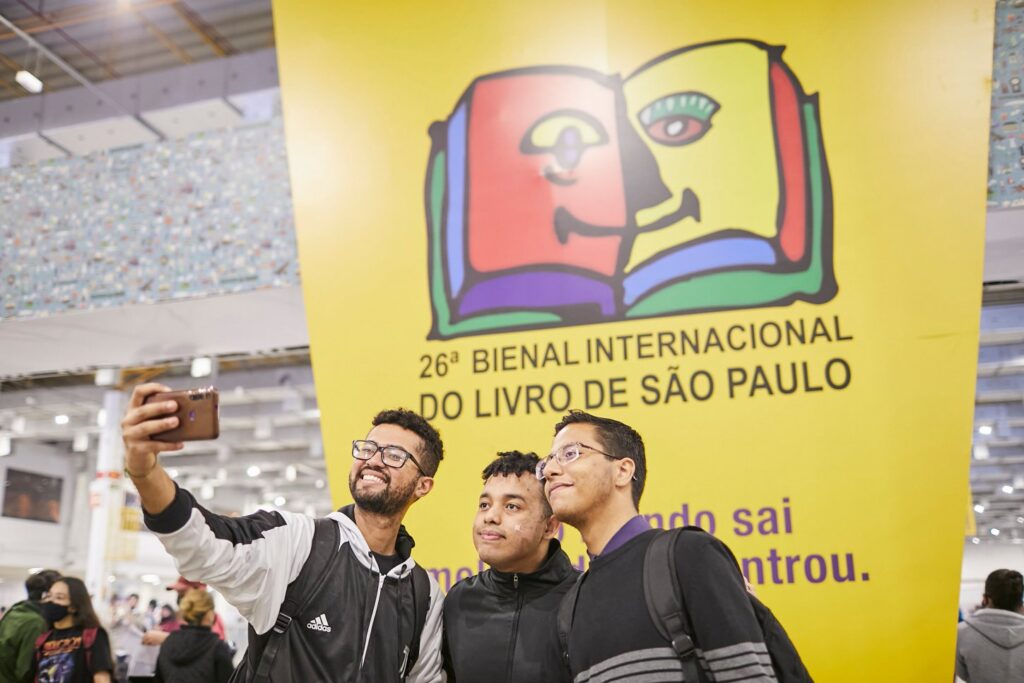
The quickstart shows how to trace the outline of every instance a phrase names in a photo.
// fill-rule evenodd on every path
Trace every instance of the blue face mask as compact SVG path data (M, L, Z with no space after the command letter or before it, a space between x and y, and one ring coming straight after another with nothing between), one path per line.
M42 616L47 622L52 624L65 618L69 613L69 607L65 605L61 605L54 603L42 603L41 606Z

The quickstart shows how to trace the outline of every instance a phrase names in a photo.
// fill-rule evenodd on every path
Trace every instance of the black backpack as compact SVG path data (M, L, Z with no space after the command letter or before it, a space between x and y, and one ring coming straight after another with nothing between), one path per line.
M303 629L289 629L294 616L303 612L331 574L330 569L340 548L340 533L337 522L329 518L314 519L314 533L310 553L298 576L288 587L275 624L268 632L258 636L249 626L249 649L228 683L289 683L288 665L274 667L279 658L286 664L291 655L290 639L306 637ZM412 641L408 645L408 654L404 670L410 672L418 658L421 636L429 608L430 586L427 572L417 565L412 571L415 616ZM306 680L293 683L308 683Z
M708 678L700 665L691 636L692 628L678 579L674 547L680 533L708 533L699 527L687 526L657 534L645 552L643 584L645 600L653 623L660 634L670 642L681 662L686 683L706 683ZM753 610L760 626L776 677L782 683L814 683L795 648L782 626L767 606L754 596L748 593ZM558 615L558 633L566 669L569 663L568 638L580 586L586 575L582 574L560 604ZM741 574L738 563L730 551L737 573Z

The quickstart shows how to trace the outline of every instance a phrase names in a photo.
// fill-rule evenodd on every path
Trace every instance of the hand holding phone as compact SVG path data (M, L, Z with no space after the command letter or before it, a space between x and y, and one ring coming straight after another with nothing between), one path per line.
M213 386L205 388L155 393L147 396L143 403L147 404L152 402L175 401L178 407L174 414L178 419L178 426L150 436L151 440L171 443L188 441L217 439L219 435L219 394L217 389Z

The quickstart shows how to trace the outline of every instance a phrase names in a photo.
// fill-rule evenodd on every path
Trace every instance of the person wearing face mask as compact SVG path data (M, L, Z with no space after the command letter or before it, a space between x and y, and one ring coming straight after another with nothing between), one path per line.
M53 583L41 606L42 615L52 628L37 638L35 650L34 679L35 683L110 683L112 679L113 663L108 635L100 625L87 589L81 580L73 577L62 577Z
M212 596L204 589L191 589L185 593L180 603L181 615L184 622L180 629L170 634L160 649L156 670L156 683L226 683L234 670L230 647L211 630L215 614Z
M35 641L49 627L41 615L41 602L43 594L49 590L53 582L61 576L59 571L46 569L29 576L25 583L25 587L28 594L27 599L12 606L0 621L0 683L27 683L32 680L31 675Z

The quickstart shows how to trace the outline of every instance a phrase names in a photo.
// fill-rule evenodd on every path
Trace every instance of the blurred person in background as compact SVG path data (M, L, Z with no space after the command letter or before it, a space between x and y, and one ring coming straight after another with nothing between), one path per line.
M150 599L147 605L147 608L143 616L144 630L148 631L156 627L159 622L158 612L157 611L158 603L156 599Z
M170 604L165 604L161 607L160 614L160 620L157 626L157 630L167 634L174 632L180 628L180 623L175 610ZM167 640L165 635L164 640Z
M169 605L162 607L159 625L144 634L143 643L149 645L159 645L163 643L169 633L176 631L183 623L179 615L175 614L173 609L170 610L175 617L173 622L167 620L164 614ZM186 592L195 589L207 591L208 587L205 583L188 580L180 575L175 583L167 586L167 590L174 590L178 595L177 600L179 608ZM226 640L226 631L224 623L219 614L215 613L211 630L222 640Z
M108 635L101 625L93 607L87 588L81 580L73 577L60 577L52 584L41 605L42 614L51 628L36 639L33 671L35 683L111 683L114 665Z
M184 622L180 629L170 634L161 647L157 663L155 681L159 683L226 683L233 672L232 654L228 645L210 629L215 619L213 598L206 590L192 589L186 592L180 603L181 616Z
M61 574L54 570L44 570L29 576L25 583L28 596L26 600L14 604L5 614L0 623L0 683L25 683L32 680L32 668L36 639L49 628L43 616L41 606L42 597Z
M981 608L958 625L958 632L956 656L956 675L968 683L1007 683L1011 681L1024 681L1024 576L1018 571L1007 569L998 569L989 574L986 580Z

